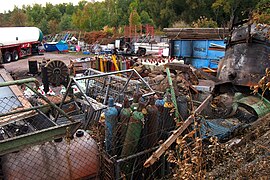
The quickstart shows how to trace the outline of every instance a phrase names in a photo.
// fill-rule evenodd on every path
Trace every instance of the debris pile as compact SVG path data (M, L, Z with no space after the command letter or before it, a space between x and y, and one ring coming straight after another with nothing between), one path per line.
M11 98L3 97L0 123L0 157L3 170L3 177L12 176L7 169L17 169L16 164L25 164L19 167L20 173L24 173L25 178L40 178L43 171L48 171L48 179L55 178L55 172L59 172L62 179L66 179L67 174L71 179L88 178L93 177L103 179L154 179L169 178L186 179L225 178L236 179L240 177L246 178L269 177L269 141L270 127L268 116L270 112L269 89L269 61L268 57L270 53L268 39L261 37L266 33L259 33L256 26L250 25L234 29L226 49L225 58L220 64L217 76L213 75L216 71L205 69L197 69L176 59L162 58L128 58L123 56L107 55L72 60L69 67L59 60L47 62L42 66L42 87L36 79L0 83L0 89L8 85L22 85L24 92L16 96L17 100L13 102ZM44 162L39 161L41 157L52 166L61 161L56 158L65 157L62 165L54 169L44 166ZM87 33L88 42L107 36L96 32L93 36ZM25 116L26 109L19 105L22 99L27 102L21 105L26 105L31 113ZM94 157L92 166L85 162L85 156ZM40 167L39 172L30 173L31 165ZM31 159L31 164L27 163L30 157L29 153L35 149L35 155ZM81 146L77 143L81 140L90 144ZM26 153L25 159L20 159L22 153ZM80 146L83 150L78 149L75 145ZM258 49L263 55L256 53ZM91 168L88 173L84 169ZM253 69L255 65L261 67Z
M93 32L88 32L84 33L84 35L83 39L85 42L86 43L90 44L94 44L98 42L98 43L107 44L113 42L114 42L115 39L111 37L110 38L110 34L106 32L102 31L91 31Z

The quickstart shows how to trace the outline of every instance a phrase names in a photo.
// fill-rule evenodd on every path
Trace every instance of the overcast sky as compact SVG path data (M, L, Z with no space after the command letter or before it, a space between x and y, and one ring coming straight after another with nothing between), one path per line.
M14 6L15 5L19 7L22 7L23 4L27 5L31 5L36 3L39 4L45 5L47 1L53 4L68 3L70 2L74 4L74 5L79 4L77 3L81 0L0 0L0 13L3 13L4 11L13 10ZM90 2L92 1L90 0L86 0Z

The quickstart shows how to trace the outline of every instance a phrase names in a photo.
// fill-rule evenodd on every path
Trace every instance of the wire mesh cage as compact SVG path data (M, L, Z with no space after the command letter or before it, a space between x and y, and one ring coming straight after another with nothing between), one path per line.
M97 143L89 134L82 130L77 130L80 126L81 122L84 117L81 113L73 102L65 104L61 110L55 103L60 99L47 96L41 94L38 89L39 85L38 81L33 78L21 80L0 83L0 91L3 96L0 97L0 161L0 179L79 179L87 177L97 177L99 170L100 163ZM25 91L31 93L21 93L19 86L24 87Z
M105 133L99 144L105 151L106 156L114 160L114 166L115 170L114 175L115 179L159 179L171 175L171 164L166 161L166 157L164 156L154 165L149 168L145 168L144 164L147 159L158 147L161 143L165 141L176 127L175 117L173 111L173 106L168 106L169 100L159 107L156 104L156 99L152 96L148 98L146 102L141 98L140 94L135 94L131 103L126 97L122 107L114 106L109 98L109 106L105 113L105 119L100 121L101 127Z
M101 74L94 70L88 72L89 74L71 79L65 93L61 98L45 96L29 84L34 84L38 87L36 80L13 82L9 84L0 84L0 92L2 87L22 85L32 90L31 96L15 93L0 100L0 110L2 109L0 116L0 178L5 179L128 179L158 179L165 178L171 175L172 164L166 161L166 155L162 156L155 164L148 168L144 168L144 163L159 146L163 142L167 139L176 127L174 108L170 96L157 98L153 96L154 92L135 70L128 70Z

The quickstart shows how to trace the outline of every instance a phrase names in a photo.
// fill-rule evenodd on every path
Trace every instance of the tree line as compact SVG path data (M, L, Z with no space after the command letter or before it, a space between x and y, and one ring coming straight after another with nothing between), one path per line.
M83 0L76 5L69 3L64 3L55 5L48 3L44 6L39 4L29 5L25 5L19 8L16 5L13 10L4 13L0 13L0 26L35 26L40 28L44 34L55 33L68 30L81 30L86 31L101 30L106 27L121 29L124 25L130 25L150 24L159 29L166 27L227 27L230 21L234 17L241 19L249 18L250 13L260 9L266 15L262 17L262 13L257 13L259 18L269 18L269 0L106 0L99 2L88 2Z

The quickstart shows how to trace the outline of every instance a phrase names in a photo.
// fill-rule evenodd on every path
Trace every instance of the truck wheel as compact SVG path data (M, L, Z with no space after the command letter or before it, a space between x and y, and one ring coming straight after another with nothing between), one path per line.
M7 63L11 62L12 58L11 53L8 51L6 51L4 55L4 62Z
M17 50L14 50L12 53L12 59L13 61L17 61L19 59L19 55Z
M144 48L142 48L138 50L137 53L138 55L143 56L146 54L146 49Z

